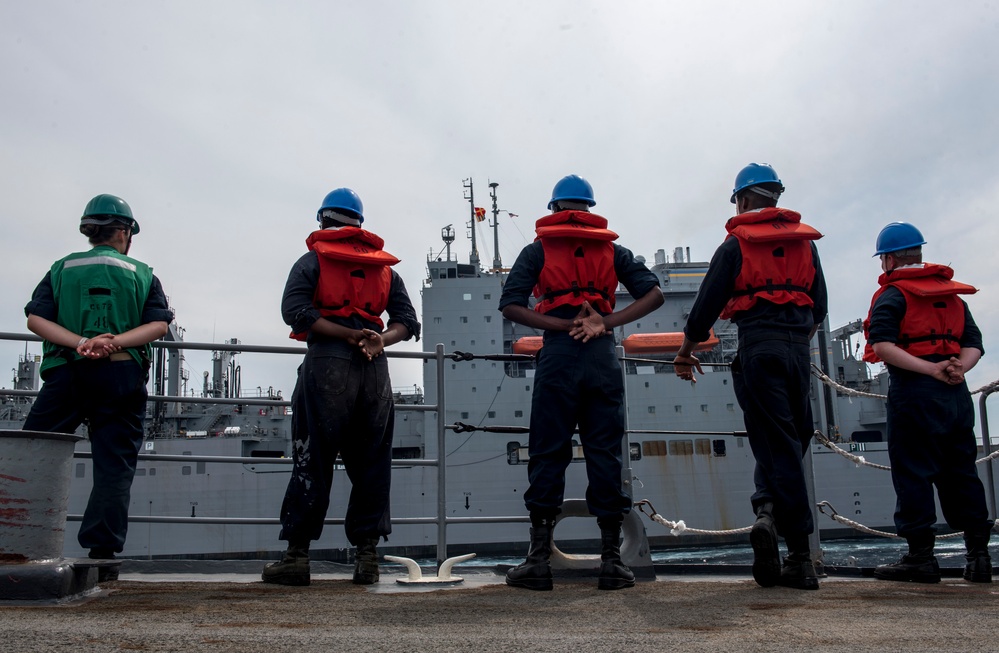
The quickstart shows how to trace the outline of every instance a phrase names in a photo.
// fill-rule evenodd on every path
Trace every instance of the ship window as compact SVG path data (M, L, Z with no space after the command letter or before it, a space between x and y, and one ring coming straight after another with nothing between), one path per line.
M487 413L487 417L490 418L495 418L496 416L496 412L494 411L488 411Z
M455 365L453 362L452 367L453 370L456 369L456 363Z
M684 455L689 456L693 454L693 442L690 440L671 440L668 447L669 455L674 456Z
M75 474L76 478L85 478L86 463L77 463L75 467Z
M648 406L648 413L653 414L655 414L655 407L654 405L652 406Z
M472 298L471 294L469 293L464 293L462 297L464 301L470 301Z
M475 369L476 368L476 364L475 363L471 363L471 369Z
M462 419L468 419L469 417L469 413L467 412L462 412L461 415Z
M487 300L491 299L491 295L490 293L485 293L483 296L484 301L485 300Z
M714 455L717 457L722 457L726 456L726 441L723 439L717 439L712 441Z
M660 440L658 441L646 441L642 443L642 453L647 456L667 456L667 442Z
M182 475L186 476L191 475L192 471L192 470L191 466L187 465L186 465L182 467Z
M491 342L491 345L495 345L496 343L495 339L493 339L489 342Z
M460 316L459 321L460 319L460 323L467 323L468 321L468 320L467 316Z
M471 340L470 344L472 345L470 346L474 346L475 344L475 340Z
M638 443L630 443L629 446L630 459L633 461L640 460L642 456L640 447Z
M472 392L476 392L477 390L477 389L474 385L471 389Z
M392 451L393 453L393 459L420 459L421 451L419 447L394 447Z
M526 387L525 385L525 390L528 391L532 390L531 389L531 386L527 385Z
M456 341L454 340L451 341L451 346L455 346L456 345Z
M155 476L156 474L156 468L150 468L148 471L149 476Z
M682 413L682 405L674 405L675 413Z
M491 315L485 315L484 318L485 322L490 323L491 321Z
M442 320L443 319L439 316L435 316L437 317L434 317L434 323L437 324L441 324Z
M136 477L137 476L145 476L147 471L143 468L137 468L135 472Z
M644 384L647 389L649 386L649 382L646 381Z
M515 417L523 417L523 411L521 410L516 410L514 414Z
M699 406L702 412L707 413L708 411L708 406L707 404L703 404Z
M206 463L204 462L197 462L196 465L196 473L199 474L205 474L206 472Z
M729 403L725 405L727 406L726 407L729 412L734 412L734 404L730 403Z
M723 379L723 385L727 385L728 381L728 379Z
M711 441L706 438L703 438L695 440L695 450L698 455L711 455Z

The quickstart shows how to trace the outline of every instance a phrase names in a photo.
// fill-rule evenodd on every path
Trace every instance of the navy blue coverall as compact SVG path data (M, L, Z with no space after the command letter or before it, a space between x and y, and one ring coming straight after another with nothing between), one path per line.
M802 459L814 430L809 393L810 366L809 335L814 325L825 319L827 308L827 292L817 249L810 243L815 273L809 294L815 304L807 308L789 303L780 305L761 299L749 309L735 314L731 320L738 326L739 342L737 355L732 365L734 391L743 413L748 437L756 462L754 477L756 490L751 499L754 511L763 504L772 502L775 525L780 536L806 536L814 531L811 507L808 501ZM733 294L734 284L742 267L742 253L737 238L727 238L715 252L683 331L690 340L701 342L708 339L710 329Z
M586 501L590 513L599 518L628 514L633 501L622 488L622 457L621 444L624 434L623 378L612 337L599 337L585 343L573 339L568 332L544 331L544 345L537 357L530 423L528 475L530 486L524 496L527 509L534 515L549 517L556 515L564 498L565 472L572 459L572 435L578 424L585 461L588 481ZM544 265L544 250L541 242L534 242L523 249L506 279L498 310L510 305L529 306L529 299ZM659 286L658 278L627 249L614 244L614 267L618 279L636 300ZM579 306L558 306L549 315L570 320L579 313Z
M988 532L991 528L983 485L976 471L977 440L974 431L975 418L973 401L966 383L948 385L929 376L888 365L889 381L887 412L887 433L892 478L897 497L895 520L897 534L908 539L932 536L936 519L933 486L937 488L944 518L952 529L971 533ZM901 321L906 311L906 299L898 288L888 287L872 306L868 343L898 342ZM984 353L981 333L964 300L965 326L960 339L960 348L976 348ZM921 357L934 363L949 359L944 354Z

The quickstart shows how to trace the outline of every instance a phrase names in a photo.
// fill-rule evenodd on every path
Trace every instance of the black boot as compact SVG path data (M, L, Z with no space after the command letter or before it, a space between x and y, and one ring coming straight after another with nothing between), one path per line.
M530 548L525 562L508 570L506 576L506 583L510 586L534 590L547 591L553 589L552 574L550 560L552 549L552 537L556 518L545 516L536 516L532 514L532 524Z
M288 548L280 561L266 565L262 572L262 582L269 583L294 586L306 586L310 585L309 543L295 543L289 542Z
M939 565L933 553L935 537L931 533L907 538L909 551L896 562L876 567L873 574L877 579L924 583L939 583L941 579Z
M773 505L770 501L757 507L757 518L750 532L750 540L754 555L752 570L754 579L761 587L771 587L777 584L782 572L778 546L777 534L772 514Z
M599 518L598 523L601 533L601 566L599 572L598 589L605 590L614 590L632 587L635 585L635 577L633 572L622 562L620 552L620 543L622 519L616 516L611 518Z
M376 548L380 538L367 538L357 545L355 555L355 566L352 580L353 584L368 585L378 582L379 578L379 569Z
M119 563L113 564L103 564L98 567L98 582L101 583L111 581L117 581L119 578ZM108 561L116 559L115 553L110 549L98 548L92 548L89 552L89 558L91 559Z
M793 549L789 548L789 555L784 559L777 584L784 587L805 590L819 590L819 584L809 550Z
M966 532L964 537L967 551L966 558L967 563L964 570L963 579L973 583L992 583L992 566L988 548L991 530L977 533L970 533Z

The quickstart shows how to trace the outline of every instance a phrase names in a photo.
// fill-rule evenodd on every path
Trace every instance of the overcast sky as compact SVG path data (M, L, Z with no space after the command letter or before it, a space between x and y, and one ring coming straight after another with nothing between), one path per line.
M781 201L826 235L819 243L829 285L832 328L865 316L880 268L872 253L879 228L899 219L915 223L927 238L926 259L954 265L957 278L982 289L968 301L983 332L988 355L968 377L973 388L999 378L999 285L995 274L999 195L999 9L994 2L558 2L552 1L288 2L3 2L0 7L0 207L4 227L1 331L26 332L22 308L53 260L87 245L76 226L87 200L104 191L127 199L142 227L130 253L155 267L189 341L292 345L279 313L281 291L328 190L352 187L365 203L366 227L384 237L418 309L427 253L440 250L440 228L455 224L459 257L468 257L462 180L471 177L484 207L488 181L499 182L500 207L520 217L501 216L501 257L510 266L544 211L554 182L569 172L586 176L621 243L650 260L658 248L690 247L694 260L708 260L723 237L734 176L749 161L772 163L788 188ZM273 386L291 395L298 359L242 356L244 389ZM393 363L394 385L421 384L418 363ZM207 356L189 353L193 382L208 368ZM24 345L3 344L0 355L13 368ZM492 237L479 250L491 262Z

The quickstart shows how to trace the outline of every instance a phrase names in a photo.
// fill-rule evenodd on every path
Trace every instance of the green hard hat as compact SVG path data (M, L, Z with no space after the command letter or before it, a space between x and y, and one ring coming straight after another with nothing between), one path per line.
M116 196L108 194L100 194L89 201L81 218L81 228L85 225L93 225L104 226L116 222L120 222L131 228L132 234L137 234L140 230L138 222L134 218L129 205L122 199Z

